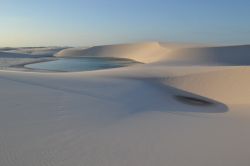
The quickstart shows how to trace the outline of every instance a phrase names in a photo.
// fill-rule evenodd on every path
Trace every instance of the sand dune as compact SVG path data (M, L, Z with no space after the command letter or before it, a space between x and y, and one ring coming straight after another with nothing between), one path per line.
M166 49L168 48L163 47L157 42L150 42L152 43L147 43L127 44L113 45L101 46L97 46L86 49L77 48L62 50L63 51L57 53L56 56L59 57L64 57L81 56L85 56L106 57L127 58L131 59L145 63L153 62L162 59L162 56L164 56L168 50Z
M234 67L236 68L231 68L219 69L215 71L202 72L194 74L190 74L183 76L175 77L165 81L166 85L171 85L177 88L192 92L196 94L217 100L228 105L235 104L249 104L250 94L249 86L250 82L250 77L248 77L250 74L250 67Z
M245 65L250 65L250 45L243 45L241 46L231 46L211 47L189 48L179 49L169 53L166 59L159 62L158 64L175 65L231 65L235 66L240 65L240 66Z
M32 56L28 54L13 53L9 52L0 52L0 57L3 58L31 58Z
M51 57L56 53L64 49L67 49L64 47L21 47L19 48L0 48L0 57L5 58L32 58L47 57Z
M55 56L60 57L69 57L76 56L74 57L84 56L107 57L112 57L127 58L146 63L159 62L156 64L177 65L250 65L250 45L234 46L226 46L208 47L193 45L187 45L164 43L152 42L150 43L128 44L115 45L103 46L97 46L89 48L75 48L65 49L57 53Z
M231 46L209 47L189 45L168 44L154 43L129 44L109 46L98 46L86 49L82 48L71 48L60 51L54 56L61 57L88 56L130 58L147 64L145 64L113 69L85 72L63 73L46 73L14 71L0 71L0 106L0 165L39 166L49 165L54 166L83 165L106 166L126 166L130 165L143 166L164 166L168 165L175 166L186 165L198 166L202 165L225 166L249 166L249 161L250 148L249 144L250 136L249 130L250 122L250 93L249 89L250 81L249 53L250 46ZM11 54L14 58L17 54Z
M81 56L90 55L104 57L118 57L131 58L135 60L147 63L151 66L136 70L130 69L124 72L118 72L118 75L130 76L135 77L140 77L140 72L147 71L152 77L167 78L171 75L170 79L166 79L166 84L175 87L220 101L229 104L248 104L250 96L250 91L246 90L250 82L249 77L245 77L250 74L249 67L235 67L238 66L248 66L250 63L250 45L232 46L225 46L209 47L190 45L181 45L168 43L162 44L156 42L150 43L121 45L93 47L88 49L80 49L74 52L74 49L63 50L56 55L59 56L71 56L69 55ZM200 66L193 69L188 67L180 69L171 69L167 66L192 66L190 65ZM141 56L140 51L142 50L146 51L150 50L148 54ZM218 66L219 67L203 67L201 66ZM157 71L157 66L163 67ZM157 54L158 50L161 54ZM147 58L149 57L153 57L153 59ZM145 74L141 74L146 78ZM227 67L229 66L236 66L234 67Z
M8 48L12 50L12 51L6 51L6 47L5 50L5 51L0 52L0 69L16 70L17 68L15 67L18 67L19 70L21 69L20 67L28 63L33 63L41 61L45 61L54 58L53 55L53 54L48 55L47 53L36 54L36 55L28 53L20 53L17 51L16 50L17 48ZM25 70L23 67L22 70ZM13 50L14 49L14 52Z
M23 47L19 48L8 48L4 50L12 53L23 54L25 54L32 55L36 57L50 57L54 55L56 53L62 50L68 48L66 47Z

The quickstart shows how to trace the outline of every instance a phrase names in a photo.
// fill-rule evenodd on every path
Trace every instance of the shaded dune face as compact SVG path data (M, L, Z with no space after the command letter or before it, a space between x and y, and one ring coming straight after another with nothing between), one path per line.
M217 71L203 72L181 76L169 79L166 79L164 84L176 87L176 88L180 89L204 96L228 104L238 104L242 105L249 104L250 96L249 86L250 84L250 71L249 67L235 67L231 68L227 67L228 68L218 69Z
M202 96L198 96L198 95L182 91L182 94L179 94L173 97L178 101L185 107L188 107L186 106L183 105L187 105L194 107L192 108L186 109L186 110L182 112L192 112L209 113L224 113L228 111L229 110L227 106L226 105L222 103Z
M156 81L157 82L151 82L151 84L158 88L163 93L167 96L166 99L168 103L168 105L166 108L175 112L189 112L210 113L224 113L228 111L228 107L224 104L218 101L202 96L180 89L166 85Z

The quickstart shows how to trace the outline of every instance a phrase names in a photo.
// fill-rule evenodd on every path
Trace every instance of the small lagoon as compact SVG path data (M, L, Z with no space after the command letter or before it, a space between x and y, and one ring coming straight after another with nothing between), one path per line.
M59 59L52 61L44 62L29 64L25 65L26 68L38 70L57 71L61 72L65 72L84 71L88 71L105 69L114 68L124 67L132 65L139 64L139 63L128 59L112 58L102 58L84 57L82 58L67 58Z

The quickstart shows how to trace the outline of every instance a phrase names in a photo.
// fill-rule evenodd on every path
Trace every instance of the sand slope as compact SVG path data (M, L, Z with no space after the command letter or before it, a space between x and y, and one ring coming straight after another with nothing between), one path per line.
M236 166L234 165L249 166L249 161L250 148L249 144L250 136L249 130L250 124L250 93L249 89L250 81L250 66L241 66L249 63L248 52L250 46L210 47L185 48L176 45L168 46L157 43L144 43L109 46L100 46L87 49L67 49L55 54L60 57L85 56L131 58L146 63L140 65L123 68L86 72L64 73L46 73L11 71L0 71L0 106L0 165L9 166L42 166L46 165L55 166L83 165L98 166L126 166L130 165L141 166L164 166L168 165L175 166L185 165L190 166L210 165L217 166Z
M202 73L194 74L183 76L172 78L166 81L168 85L170 84L175 87L188 91L217 100L227 104L249 104L250 94L250 90L249 86L250 82L250 67L237 67L233 68L220 69L216 71Z

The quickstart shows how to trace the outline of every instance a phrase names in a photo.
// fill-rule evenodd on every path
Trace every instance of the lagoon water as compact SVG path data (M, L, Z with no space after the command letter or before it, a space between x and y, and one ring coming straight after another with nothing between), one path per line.
M70 58L60 59L53 61L43 62L25 65L26 68L42 70L57 71L67 72L80 71L87 71L104 69L113 68L123 67L132 65L137 63L137 62L130 60L126 59L110 58L97 58L89 57L85 57L83 58Z

